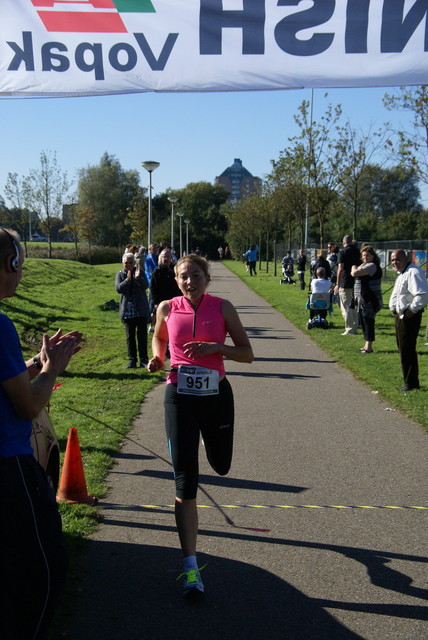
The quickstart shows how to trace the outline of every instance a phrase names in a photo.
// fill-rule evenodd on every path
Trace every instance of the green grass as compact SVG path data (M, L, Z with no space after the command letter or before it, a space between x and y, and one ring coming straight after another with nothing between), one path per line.
M306 330L306 323L310 313L305 309L308 291L301 291L299 285L279 285L281 269L278 265L276 278L272 263L269 266L269 273L266 273L266 265L262 262L262 269L257 271L257 277L251 277L246 273L244 264L236 261L224 261L225 265L252 289L307 335L340 364L351 372L372 390L377 392L393 408L399 409L402 413L428 430L428 369L427 365L428 347L424 345L425 324L426 318L424 313L418 348L421 390L405 394L396 392L403 385L400 361L395 340L394 320L387 306L395 277L388 273L387 281L383 283L384 297L384 307L376 316L376 340L374 344L375 353L369 356L360 353L359 349L364 345L364 339L362 335L344 337L340 335L344 329L344 322L337 305L330 319L334 324L334 328L327 330ZM306 274L306 285L310 275Z
M117 311L101 311L100 306L111 299L119 300L114 288L115 273L121 268L119 264L93 266L62 260L27 259L24 265L24 275L15 297L1 302L0 309L12 319L19 333L25 357L29 357L38 351L43 333L51 335L60 327L65 332L75 329L82 331L85 337L84 347L72 360L68 368L58 380L63 385L53 393L51 401L51 417L60 442L61 453L65 452L69 428L77 427L88 492L99 498L106 494L105 477L112 463L112 457L138 414L146 393L161 379L161 374L150 375L145 369L126 370L127 357L125 333ZM98 511L89 506L61 504L64 529L70 543L77 542L97 525Z

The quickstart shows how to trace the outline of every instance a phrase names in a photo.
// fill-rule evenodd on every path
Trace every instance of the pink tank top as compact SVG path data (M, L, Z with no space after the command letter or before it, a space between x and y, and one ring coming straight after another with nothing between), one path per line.
M212 296L205 293L195 309L184 296L175 297L170 300L170 310L166 320L168 329L170 357L171 366L177 366L181 364L198 366L219 371L220 376L225 374L223 355L217 353L205 356L194 361L184 354L183 345L188 342L196 340L224 344L227 332L222 311L222 298ZM167 383L177 382L177 371L170 371Z

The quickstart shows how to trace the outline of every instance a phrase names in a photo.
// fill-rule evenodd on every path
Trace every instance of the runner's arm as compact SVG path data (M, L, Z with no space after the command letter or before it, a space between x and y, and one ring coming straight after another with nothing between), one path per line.
M166 322L169 312L169 300L166 300L161 302L157 308L156 315L156 323L152 340L152 350L153 356L148 363L147 368L152 373L164 368L164 361L168 343L168 332Z

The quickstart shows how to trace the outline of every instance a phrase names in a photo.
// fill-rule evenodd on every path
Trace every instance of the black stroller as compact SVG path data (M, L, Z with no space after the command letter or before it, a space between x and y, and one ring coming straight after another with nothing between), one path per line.
M294 278L294 269L292 264L286 264L282 263L282 268L283 276L280 280L280 284L296 284L296 280Z

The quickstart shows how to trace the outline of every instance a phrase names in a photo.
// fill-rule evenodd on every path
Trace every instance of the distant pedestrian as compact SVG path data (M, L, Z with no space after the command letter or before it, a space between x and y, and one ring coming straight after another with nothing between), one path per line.
M248 250L243 255L247 260L248 267L250 274L250 276L254 275L255 276L257 275L256 271L256 267L258 251L258 247L256 244L252 244Z
M395 316L396 341L400 355L404 384L400 390L405 392L420 388L417 351L416 346L424 308L428 303L428 286L426 274L422 269L411 263L406 254L403 250L396 250L392 252L391 262L398 274L389 303L389 307Z
M218 248L219 259L221 260L223 259L224 251L222 246L220 245Z

